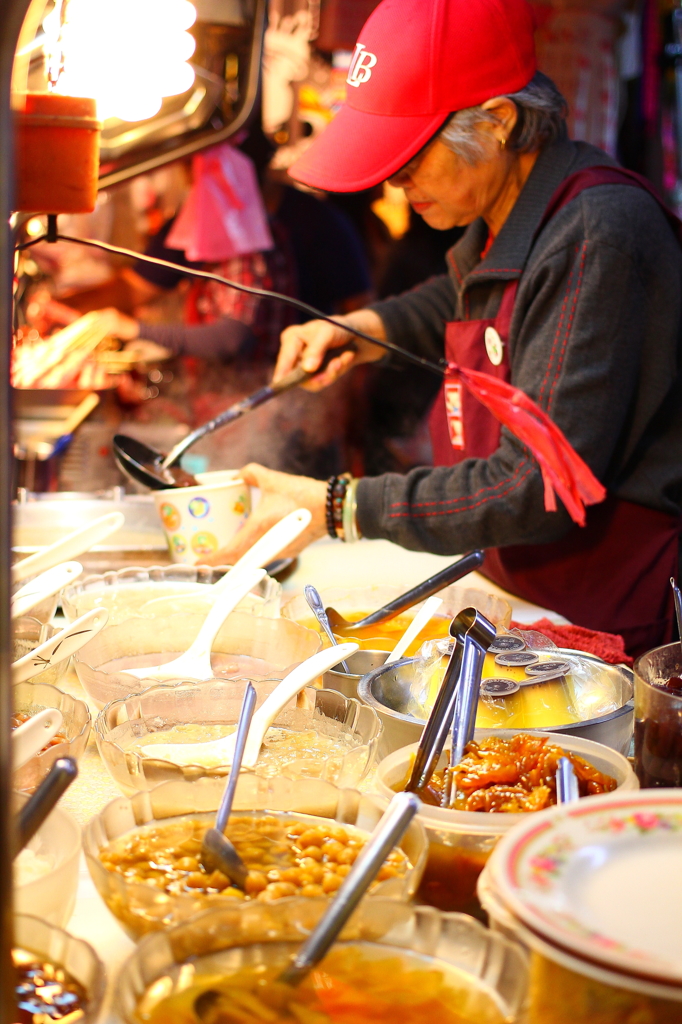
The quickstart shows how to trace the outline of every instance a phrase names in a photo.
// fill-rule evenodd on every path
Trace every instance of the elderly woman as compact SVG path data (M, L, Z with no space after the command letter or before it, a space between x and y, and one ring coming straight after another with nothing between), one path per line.
M541 469L529 451L456 381L447 381L430 414L435 467L418 468L407 474L325 482L285 476L251 464L244 471L247 480L263 489L263 503L223 557L235 557L288 509L305 504L314 514L306 542L324 535L328 526L343 540L385 538L412 549L452 555L476 547L486 548L485 574L508 590L561 613L580 625L622 633L631 653L665 641L673 630L669 577L678 573L682 483L682 389L680 348L682 256L674 222L643 182L622 171L599 149L567 140L563 99L549 79L536 72L532 16L525 0L382 0L362 31L349 72L348 100L334 121L291 171L305 184L337 191L366 188L386 179L402 187L414 210L434 228L470 227L447 256L447 273L402 296L337 319L338 327L317 320L284 331L276 374L283 375L299 362L308 370L318 369L324 352L349 340L346 324L435 361L442 359L508 381L531 397L559 427L608 492L604 501L589 508L585 527L574 525L565 507L547 511ZM356 338L357 351L336 357L313 384L322 388L353 366L387 358L381 346Z

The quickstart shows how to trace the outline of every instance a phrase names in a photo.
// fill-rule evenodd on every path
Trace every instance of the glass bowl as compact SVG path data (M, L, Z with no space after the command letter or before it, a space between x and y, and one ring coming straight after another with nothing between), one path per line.
M34 714L46 708L57 708L62 712L63 722L59 732L65 736L67 741L47 747L34 756L13 774L13 788L29 793L33 792L57 758L69 756L78 761L86 748L90 732L91 716L86 704L48 683L42 682L42 673L38 678L13 685L12 691L14 711Z
M212 604L212 598L205 588L220 580L230 567L191 566L175 564L145 568L132 567L85 577L65 588L61 595L62 607L68 620L72 621L92 608L105 607L109 612L108 625L117 625L131 617L143 615L150 619L181 613L202 613L206 615ZM282 586L268 575L237 606L240 611L270 618L279 618ZM153 607L142 611L143 606L157 598L166 598Z
M153 885L129 880L117 872L108 870L99 858L99 851L110 842L143 826L198 818L211 826L224 789L224 780L203 778L196 782L166 782L147 792L139 792L130 799L120 798L109 803L85 828L83 846L91 876L105 903L131 937L136 938L149 931L169 928L212 906L223 906L228 902L242 908L251 907L255 902L238 900L219 894L165 893ZM265 810L268 815L304 821L312 826L332 819L341 825L354 826L367 833L372 831L384 812L378 801L351 789L341 789L324 780L275 778L266 779L252 775L240 775L232 814L261 816ZM381 881L374 890L378 896L408 900L417 889L425 863L427 843L422 825L412 821L399 846L413 865L406 875Z
M224 725L236 726L247 681L238 679L171 685L157 684L141 692L110 703L100 712L94 727L99 752L114 781L126 795L149 789L163 781L184 778L190 782L205 777L225 777L230 766L177 765L167 760L154 758L129 748L150 736L163 738L174 726L196 724L196 735L187 736L188 741L199 742L227 734ZM281 774L292 779L303 777L321 778L343 787L354 787L366 776L374 761L382 726L375 712L358 702L334 692L308 687L275 719L274 728L290 730L299 737L298 749L292 752L289 761L256 765L255 772L261 775ZM279 679L256 682L258 707L278 684ZM344 745L324 751L325 739Z
M73 936L59 927L33 916L16 914L13 921L13 948L29 951L46 960L65 969L86 990L88 1001L84 1016L78 1017L78 1024L93 1024L98 1019L104 997L106 984L105 969L92 947L82 939Z
M447 637L450 622L463 608L474 606L499 628L507 628L511 620L512 608L505 599L474 588L451 585L438 593L444 601L437 613L408 649L404 657L415 655L425 640ZM330 588L320 592L324 607L333 606L343 617L360 619L405 593L411 587L407 586L374 585L354 588ZM344 640L354 640L360 644L361 649L391 652L424 601L385 622L362 630L359 636L349 634L344 636ZM282 607L282 615L312 629L320 629L304 597L296 596Z
M158 681L153 679L141 680L110 663L129 658L139 665L141 656L162 655L148 659L153 663L168 661L186 651L197 635L205 617L199 614L178 614L156 620L134 617L119 625L106 627L74 655L74 667L87 695L100 710L111 701L124 698ZM233 677L247 677L254 680L274 677L281 678L292 668L310 657L320 649L320 639L318 634L286 619L269 619L233 611L215 638L212 650L214 665L218 656L230 656L220 659L230 667L223 669Z
M54 636L60 631L60 627L53 626L49 622L43 621L34 616L24 616L14 620L12 624L12 661L17 661ZM36 673L30 677L42 683L57 684L65 675L70 662L70 658L66 658L56 664Z
M67 923L73 911L76 899L81 843L81 830L75 819L67 812L57 805L27 845L27 851L21 851L14 863L15 880L14 893L14 908L16 913L35 914L47 923L62 927ZM17 810L29 799L26 794L14 793L14 805ZM40 864L37 858L48 857L52 864L45 873L39 874Z
M479 876L498 841L517 823L526 820L526 813L476 812L451 809L422 804L417 818L424 826L429 844L428 858L418 895L419 899L442 910L459 911L482 916L476 890ZM559 745L566 751L583 758L600 771L616 779L618 790L639 789L638 781L628 760L621 754L601 744L579 737L533 732L533 738L546 737L549 743ZM375 789L382 799L389 801L398 788L407 781L419 744L412 744L395 751L381 761L377 768ZM491 738L510 739L515 735L526 734L526 730L476 729L475 740ZM437 767L443 768L449 761L449 750L441 756Z
M639 657L634 665L635 685L635 768L642 788L671 787L682 787L682 692L673 693L662 688L661 684L674 677L682 677L682 650L679 643L675 642L652 650Z
M442 914L433 909L373 898L362 902L345 927L335 950L347 943L358 946L371 957L400 957L407 966L422 969L435 959L437 968L447 973L448 981L462 992L462 1024L509 1024L520 1019L527 990L527 957L520 947L462 914ZM123 966L116 987L116 1010L125 1024L138 1024L146 1018L136 1012L144 995L167 996L198 981L207 974L276 962L286 963L326 910L325 901L291 898L271 904L211 910L164 933L147 936ZM357 1017L359 1024L372 1018L364 1013Z

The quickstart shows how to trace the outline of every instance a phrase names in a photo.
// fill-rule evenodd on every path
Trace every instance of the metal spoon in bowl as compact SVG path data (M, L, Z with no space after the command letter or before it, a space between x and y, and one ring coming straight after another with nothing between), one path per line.
M247 745L242 761L244 768L252 768L256 764L265 735L279 713L302 689L335 665L344 657L348 657L359 649L357 643L347 643L320 651L299 665L286 675L265 700L253 718L249 732ZM157 744L143 746L142 751L145 757L166 760L179 766L198 765L223 766L231 763L234 757L236 734L232 733L217 740L193 743Z
M670 582L673 590L675 607L678 629L680 646L682 650L682 593L672 577L671 577Z
M336 634L354 636L354 631L389 620L460 579L480 566L484 559L483 551L475 550L406 592L386 605L357 622L348 621L332 607L328 607L326 611L331 627Z
M138 668L127 668L122 671L142 679L151 678L162 679L183 678L197 680L212 679L211 652L214 641L222 625L237 605L266 575L265 569L257 569L239 576L234 586L220 593L208 613L195 640L184 654L166 663Z
M248 872L248 868L232 843L225 835L224 831L229 819L238 781L244 751L257 697L255 687L249 682L246 688L237 726L233 761L220 805L217 812L214 826L208 830L203 837L200 856L201 863L207 872L219 870L240 888L244 889Z
M278 980L291 985L298 985L314 966L322 960L335 941L377 874L389 853L402 837L419 808L420 802L414 794L398 793L393 799L323 916L281 975Z
M35 791L21 808L17 816L15 845L13 856L17 855L33 837L61 797L78 775L78 767L74 758L64 757L56 760Z
M304 591L306 600L313 613L333 646L338 645L338 642L332 630L319 593L315 587L311 585L306 585ZM340 662L344 672L350 673L350 669L345 660Z
M578 780L572 763L568 757L562 757L559 761L556 776L556 792L558 804L563 804L575 801L579 799L579 793Z

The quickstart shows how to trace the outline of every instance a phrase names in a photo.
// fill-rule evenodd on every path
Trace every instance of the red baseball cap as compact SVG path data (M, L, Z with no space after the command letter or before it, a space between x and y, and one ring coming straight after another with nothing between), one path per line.
M351 192L373 187L391 176L412 159L455 111L477 105L497 96L525 88L535 74L534 17L527 0L382 0L362 29L350 63L346 102L328 127L288 172L304 184L328 191Z

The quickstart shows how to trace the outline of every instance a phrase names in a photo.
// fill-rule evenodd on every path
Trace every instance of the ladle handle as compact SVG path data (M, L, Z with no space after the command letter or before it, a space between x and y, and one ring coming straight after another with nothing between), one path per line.
M473 571L483 563L484 555L482 551L475 550L421 583L370 615L353 625L357 628L373 625L393 617L429 597Z
M169 468L197 441L218 429L239 418L273 398L304 383L324 370L332 359L347 351L358 351L353 341L327 352L320 367L313 374L297 367L278 381L265 386L231 406L213 419L191 432L176 445L163 460L162 467Z
M462 645L456 641L432 710L422 734L410 777L405 787L405 791L419 794L430 780L435 770L452 723L462 660Z
M68 757L56 759L48 773L18 813L17 819L15 856L25 847L49 815L58 801L78 775L78 768L75 760Z
M332 646L337 646L338 642L333 632L319 593L315 587L311 585L306 585L304 589L305 598L314 615L326 634ZM349 674L350 670L346 661L340 661L345 673Z
M579 799L579 793L578 780L574 770L572 762L566 757L562 757L559 761L556 775L557 801L558 804L563 804L575 801Z
M257 696L255 687L249 681L245 692L236 732L236 738L233 759L226 787L216 816L215 827L218 831L223 832L230 816L240 772L245 747L254 712Z
M484 648L468 635L464 640L460 681L456 699L452 733L452 743L450 764L454 766L460 763L466 746L474 737L476 715L477 711L485 652Z
M282 974L280 980L292 985L298 984L305 976L327 953L376 876L389 853L402 837L419 808L419 801L413 794L401 793L394 797L323 917Z

